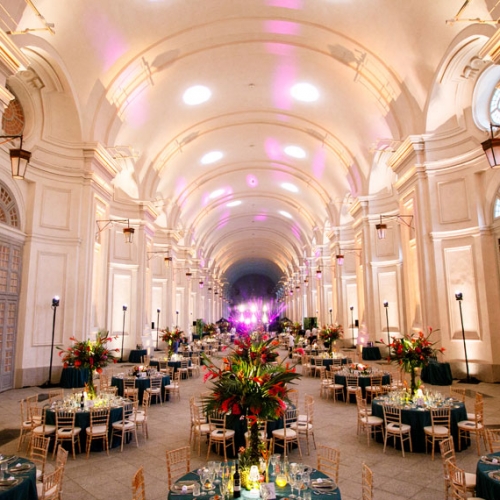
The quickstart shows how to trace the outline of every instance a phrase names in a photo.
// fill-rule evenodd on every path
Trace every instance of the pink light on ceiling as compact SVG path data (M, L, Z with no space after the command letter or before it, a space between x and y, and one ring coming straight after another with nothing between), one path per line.
M290 62L282 62L277 65L275 72L272 92L274 105L279 109L288 110L292 108L292 103L293 99L289 91L296 79L296 65Z
M263 213L259 213L261 214L257 214L253 219L255 221L260 221L258 222L266 221L267 219L267 214Z
M129 46L126 42L124 37L118 32L114 26L110 24L109 20L101 15L98 11L91 9L86 9L85 14L87 18L84 24L88 26L87 37L88 43L93 46L96 55L100 55L103 63L103 70L106 71L113 66L119 58L130 50Z
M285 8L297 10L302 10L303 8L303 4L302 0L267 0L267 2L266 2L268 6Z
M254 175L250 174L246 176L246 182L249 188L254 188L258 187L258 180Z
M280 21L275 20L271 21L264 21L264 29L266 32L285 35L298 35L300 31L300 27L297 23L286 21Z
M291 231L292 233L299 242L302 240L301 235L302 233L299 227L295 224L293 224L291 228Z
M315 178L319 180L323 177L324 172L326 165L326 153L324 147L319 147L316 151L313 157L312 166L312 172Z
M273 138L267 138L265 141L264 147L267 155L269 159L277 161L283 161L283 151L281 146L277 140Z
M130 102L126 109L127 121L133 129L137 130L142 128L147 122L150 119L149 108L150 99L148 99L146 91L142 92L138 92L139 89L135 89L137 90L130 96L129 101Z

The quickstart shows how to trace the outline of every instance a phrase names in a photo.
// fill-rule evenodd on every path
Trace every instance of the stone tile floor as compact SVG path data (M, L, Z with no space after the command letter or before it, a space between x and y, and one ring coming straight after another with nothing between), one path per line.
M365 437L356 435L356 405L319 398L319 379L304 377L297 384L302 404L304 394L312 394L316 399L314 427L316 442L339 448L341 453L340 479L339 484L343 500L357 500L361 498L361 464L365 461L374 472L374 497L378 500L412 499L431 500L444 498L444 487L441 461L439 455L432 462L430 455L409 453L403 459L400 451L389 448L383 454L383 445L375 442L368 446ZM189 411L189 397L210 389L210 383L204 383L201 376L181 382L181 401L152 406L149 417L149 439L145 440L140 433L139 448L132 444L127 445L122 454L119 448L111 449L109 458L105 453L92 453L88 461L83 453L74 460L70 457L66 466L63 489L63 498L73 500L93 499L122 500L131 498L131 479L137 468L143 465L145 469L146 492L148 500L167 500L167 490L165 450L188 445L190 424ZM11 434L7 430L19 428L20 419L19 400L37 392L47 392L43 389L35 387L8 391L0 394L0 434L7 442L0 447L0 453L17 453L17 433ZM485 396L485 422L487 426L500 425L500 385L482 383L475 385L459 384L465 388L469 388L472 398L477 390ZM471 472L475 471L477 460L476 448L473 441L473 446L457 454L458 465ZM203 443L201 457L192 451L192 469L198 468L206 459L206 447ZM304 444L302 462L313 465L317 462L314 448L307 456ZM292 460L299 461L298 451L294 450L291 455ZM444 394L448 393L449 387L434 387ZM473 398L467 401L468 411L473 411ZM219 459L212 452L210 459ZM10 435L14 438L8 442Z

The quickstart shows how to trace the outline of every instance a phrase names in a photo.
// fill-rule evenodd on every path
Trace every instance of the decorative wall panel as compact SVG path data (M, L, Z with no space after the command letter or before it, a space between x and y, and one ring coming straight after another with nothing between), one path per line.
M438 183L438 192L439 210L440 222L444 224L447 223L454 223L462 221L466 221L470 219L468 205L466 184L464 178L451 181Z
M49 187L44 187L42 195L42 201L40 207L40 227L56 229L70 231L71 202L71 191Z

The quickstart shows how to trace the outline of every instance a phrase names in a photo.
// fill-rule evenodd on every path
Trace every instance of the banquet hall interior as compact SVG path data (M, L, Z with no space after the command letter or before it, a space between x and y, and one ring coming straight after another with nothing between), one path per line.
M343 325L334 349L348 364L367 363L369 369L401 374L385 360L388 343L424 332L439 352L435 369L447 370L448 384L465 388L467 412L473 412L478 393L484 397L484 426L497 426L500 368L500 210L500 6L498 0L70 0L2 0L0 10L0 453L16 453L21 400L59 385L65 369L58 354L76 339L94 341L99 331L109 332L109 347L125 362L134 351L164 349L162 331L179 329L190 344L206 325L230 324L237 334L259 329L272 336L296 327L300 337L314 328ZM306 374L298 382L301 408L306 394L315 396L316 439L342 451L339 485L343 499L360 499L361 463L366 462L374 472L375 498L440 498L443 493L442 462L426 453L406 453L361 439L356 432L356 406L321 396L320 378ZM144 464L149 498L165 498L165 449L187 445L191 398L207 389L202 378L191 375L181 382L181 398L150 407L150 438L86 460L84 452L67 461L64 498L130 497L130 479L137 466ZM458 465L472 473L478 460L473 438L471 445L457 454ZM302 364L282 343L279 359ZM423 387L449 396L449 388L429 381ZM112 376L133 368L133 362L110 369ZM370 350L381 351L381 359L365 360ZM315 449L302 460L315 465ZM203 463L193 449L192 466ZM217 349L213 358L222 364L223 352ZM113 489L101 488L112 475Z

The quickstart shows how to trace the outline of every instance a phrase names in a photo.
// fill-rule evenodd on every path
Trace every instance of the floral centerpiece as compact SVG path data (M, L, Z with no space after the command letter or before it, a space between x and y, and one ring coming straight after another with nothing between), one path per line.
M170 357L174 351L174 342L180 342L181 336L182 338L183 331L176 327L171 331L168 327L160 331L162 332L161 339L163 341L167 344Z
M241 341L235 346L234 350L227 355L220 367L216 365L207 357L203 355L202 362L206 371L203 381L211 381L213 385L212 394L205 400L206 412L221 411L229 415L229 420L245 420L250 430L249 446L239 453L241 460L248 465L258 465L260 460L264 456L265 446L259 441L258 421L267 420L276 420L282 416L286 410L288 399L289 384L301 377L294 368L283 362L277 365L269 364L269 359L277 359L272 354L277 347L278 342L274 339L259 335Z
M343 329L342 325L335 323L337 324L327 325L322 327L320 331L319 335L325 344L328 344L330 354L332 352L335 341L339 339L343 338Z
M210 336L216 335L215 334L217 330L217 325L213 323L205 323L203 326L203 333Z
M89 376L86 384L88 394L90 398L95 397L96 392L93 382L94 372L101 373L103 368L107 366L110 362L116 363L117 359L112 352L119 352L119 348L113 349L109 349L106 345L114 339L108 336L108 331L99 331L97 332L95 341L89 340L78 340L74 337L69 337L73 344L70 348L64 349L58 346L56 348L60 350L59 355L62 359L63 365L65 368L71 365L79 369L89 369Z
M358 371L361 373L359 374L365 375L369 374L369 368L367 365L360 363L351 363L349 366L349 370L352 371Z
M406 334L401 338L392 337L392 341L389 345L389 352L388 361L400 365L411 377L411 395L413 395L420 385L416 381L416 369L427 366L431 358L437 358L438 353L444 353L445 347L437 348L432 347L437 343L429 340L433 330L429 327L429 332L426 336L422 331L415 335ZM385 344L382 339L381 344Z

